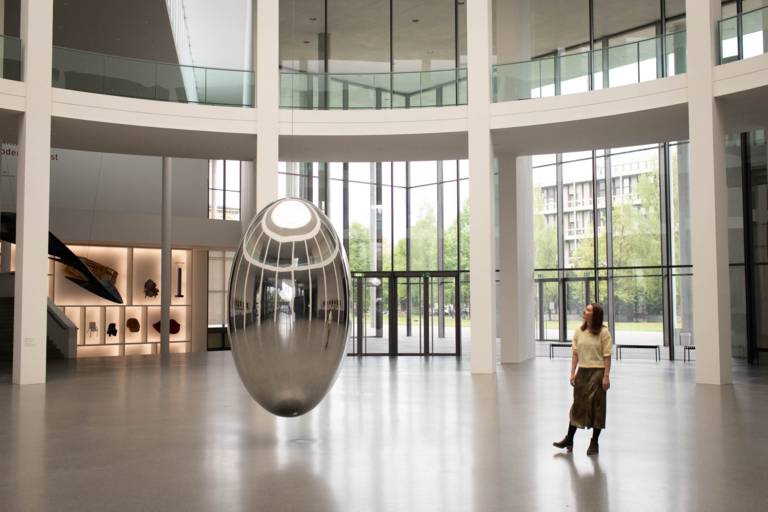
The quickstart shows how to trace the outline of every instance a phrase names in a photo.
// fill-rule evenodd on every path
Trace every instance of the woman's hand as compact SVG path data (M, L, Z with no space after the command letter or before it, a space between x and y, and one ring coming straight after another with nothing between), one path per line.
M575 372L571 372L570 374L569 381L572 386L575 386L575 382L576 376Z
M602 385L603 389L607 391L610 387L610 379L608 374L604 374L604 376L602 380Z

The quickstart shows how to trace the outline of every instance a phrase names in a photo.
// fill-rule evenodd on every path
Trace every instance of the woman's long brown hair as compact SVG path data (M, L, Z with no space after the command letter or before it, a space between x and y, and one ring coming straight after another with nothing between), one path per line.
M585 320L581 326L581 331L585 331L589 326L589 331L594 335L598 335L600 333L603 326L604 312L602 306L598 303L591 303L592 308L593 308L591 325L590 327Z

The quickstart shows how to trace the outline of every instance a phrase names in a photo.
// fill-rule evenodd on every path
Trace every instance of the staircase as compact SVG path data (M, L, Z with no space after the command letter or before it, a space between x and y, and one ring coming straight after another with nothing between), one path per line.
M55 304L48 300L47 331L47 359L57 359L72 358L76 357L77 328ZM14 304L13 289L14 273L2 273L0 277L0 361L12 361L13 347Z

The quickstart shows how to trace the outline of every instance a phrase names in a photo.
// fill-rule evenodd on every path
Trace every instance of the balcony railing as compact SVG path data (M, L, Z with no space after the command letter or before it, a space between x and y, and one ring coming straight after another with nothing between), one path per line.
M622 45L578 53L548 57L522 62L493 66L493 102L511 101L571 94L643 82L686 73L686 33L681 31Z
M22 67L21 62L22 56L20 39L4 35L0 35L0 53L2 56L2 73L0 76L5 79L22 81Z
M290 109L327 110L336 109L380 109L433 107L463 105L467 104L467 70L463 68L437 71L351 74L327 73L310 73L281 71L280 107Z
M747 12L720 21L718 27L720 64L764 54L768 51L768 6Z
M121 57L60 47L53 47L52 85L58 88L136 98L186 103L252 107L254 103L254 75L252 71L247 71L198 67Z

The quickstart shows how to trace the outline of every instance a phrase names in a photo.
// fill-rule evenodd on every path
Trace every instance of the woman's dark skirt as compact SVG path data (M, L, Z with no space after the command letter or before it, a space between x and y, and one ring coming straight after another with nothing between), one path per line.
M606 392L602 386L604 368L579 368L576 377L574 387L574 401L570 413L570 423L579 428L605 428L606 408Z

